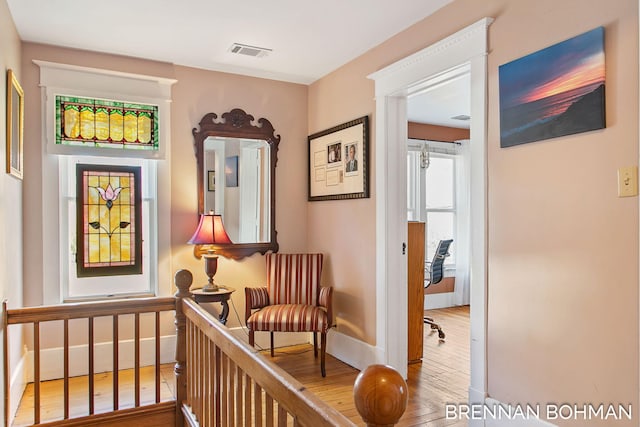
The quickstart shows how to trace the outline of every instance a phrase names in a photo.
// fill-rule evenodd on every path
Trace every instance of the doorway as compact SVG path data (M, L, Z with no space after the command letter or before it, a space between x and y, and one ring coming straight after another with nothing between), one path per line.
M444 260L443 277L420 293L420 302L415 287L409 286L409 310L416 311L419 303L424 309L423 315L429 317L435 324L417 325L423 320L415 315L409 315L409 336L408 341L409 359L415 361L419 355L422 362L408 367L408 379L426 378L428 383L446 384L446 392L436 389L429 398L431 402L466 401L468 396L470 367L469 361L470 343L469 325L470 295L469 271L470 249L470 214L469 203L470 173L470 127L474 125L470 110L470 67L456 67L433 81L427 81L424 88L407 96L408 139L407 144L407 221L419 221L423 226L408 223L409 242L415 241L415 229L424 229L424 247L425 285L430 276L427 266L431 264L441 241L451 239L452 243ZM424 325L422 337L418 338L411 331L421 330ZM411 250L414 246L409 243L409 264L411 261ZM409 281L413 271L409 266Z
M425 222L425 263L432 261L439 241L453 239L444 263L444 278L435 286L428 288L424 309L436 309L470 304L469 270L470 248L470 139L470 127L473 122L470 115L470 67L456 67L433 81L427 81L422 90L407 96L408 139L407 144L407 221Z
M474 24L427 48L369 76L375 81L376 103L376 218L376 282L378 320L376 336L377 347L381 349L382 362L391 365L406 377L407 371L407 318L394 314L407 312L407 266L404 251L407 239L406 220L407 193L406 182L407 131L407 97L421 89L426 83L457 67L468 67L471 81L471 115L475 120L470 134L471 167L470 209L472 213L470 277L472 309L470 314L471 322L471 378L468 398L472 402L484 402L487 388L486 379L486 141L487 31L493 19L484 18Z

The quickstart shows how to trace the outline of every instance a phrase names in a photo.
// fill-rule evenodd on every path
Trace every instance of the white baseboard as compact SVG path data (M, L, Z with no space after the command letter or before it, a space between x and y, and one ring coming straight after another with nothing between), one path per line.
M41 381L64 378L64 351L62 347L41 350L40 359L40 377ZM69 346L69 377L88 375L88 345ZM113 346L111 342L105 343L96 343L94 347L94 373L113 371ZM134 367L134 340L119 341L119 352L118 365L119 369L129 369ZM160 357L161 363L171 363L175 361L176 335L169 335L160 337ZM155 364L155 338L142 338L140 342L140 366L148 366ZM33 350L27 353L25 370L27 382L32 382L34 377L33 366Z
M486 396L483 392L470 388L469 389L469 401L449 404L448 403L445 411L447 420L460 420L467 421L468 427L558 427L538 417L546 415L546 407L542 405L520 405L514 406L503 403L495 399Z
M375 347L331 329L328 333L327 338L327 352L347 364L361 370L372 364L378 363L382 360L381 351ZM275 332L274 343L275 348L308 343L312 343L313 339L311 333L281 333ZM255 338L256 348L263 349L270 349L269 334L265 332L255 332ZM248 343L248 336L245 327L235 327L230 330L236 337L246 343Z
M10 426L12 423L28 382L26 376L25 367L27 363L28 355L27 351L25 351L18 363L10 379L10 395L9 410Z
M434 309L445 308L456 306L456 304L454 301L454 292L447 292L445 293L441 293L429 294L425 296L424 301L424 310Z
M511 419L507 418L497 419L489 418L485 420L484 427L557 427L556 425L535 417L526 419L520 418ZM488 398L484 401L486 406L493 407L500 405L506 408L510 406L492 398Z
M382 351L378 348L332 329L328 331L327 342L327 352L343 362L357 369L362 370L372 364L382 363Z
M483 391L475 389L476 388L469 387L468 393L469 397L469 403L483 403L489 397Z

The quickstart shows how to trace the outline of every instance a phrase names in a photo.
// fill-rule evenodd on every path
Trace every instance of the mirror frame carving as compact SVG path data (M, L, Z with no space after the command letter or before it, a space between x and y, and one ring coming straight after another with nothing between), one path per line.
M271 122L265 118L261 118L257 121L258 125L252 124L254 117L241 109L236 108L221 115L222 121L215 121L219 117L213 112L205 114L199 123L200 130L192 128L197 164L198 214L203 213L204 205L204 143L207 138L215 136L221 137L255 139L264 140L270 148L270 242L242 243L237 243L214 245L195 245L194 254L198 259L205 253L208 247L212 246L216 253L225 257L238 260L258 252L264 254L268 251L277 252L279 248L275 226L275 170L277 162L277 152L281 136L276 134Z

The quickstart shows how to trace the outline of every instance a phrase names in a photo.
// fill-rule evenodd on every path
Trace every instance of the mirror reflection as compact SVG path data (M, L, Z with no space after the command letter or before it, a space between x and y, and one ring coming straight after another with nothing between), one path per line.
M216 245L212 248L205 245L194 245L194 255L198 258L209 249L214 249L216 253L228 258L239 259L258 253L277 252L279 247L275 227L275 187L278 146L281 138L275 131L270 121L264 117L254 120L253 116L238 107L219 115L212 112L205 114L199 122L199 128L192 128L197 167L198 213L202 213L212 211L223 216L224 225L233 243Z
M262 243L271 241L271 211L269 207L271 183L270 145L266 141L257 139L233 138L210 136L204 140L204 211L222 215L226 231L233 243Z

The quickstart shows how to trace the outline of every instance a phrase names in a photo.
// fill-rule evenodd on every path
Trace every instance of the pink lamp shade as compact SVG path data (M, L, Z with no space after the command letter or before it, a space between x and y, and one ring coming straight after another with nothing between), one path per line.
M225 231L221 215L216 215L211 212L207 214L201 214L198 226L194 234L188 242L190 244L217 244L232 243L228 235Z
M224 228L221 215L215 215L212 211L207 214L201 214L198 226L194 234L188 242L190 244L195 244L206 245L232 243ZM205 271L208 277L208 283L201 289L205 292L217 292L219 288L214 281L214 277L217 271L217 263L218 259L213 248L210 248L203 256L205 263Z

